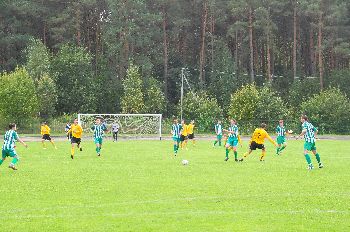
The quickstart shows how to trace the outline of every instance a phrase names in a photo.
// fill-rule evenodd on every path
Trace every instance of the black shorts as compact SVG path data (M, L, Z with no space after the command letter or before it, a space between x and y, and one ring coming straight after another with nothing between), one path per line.
M258 144L254 141L252 141L250 145L250 150L263 149L264 149L264 144Z
M81 142L81 138L72 137L71 140L72 145L74 143L75 143L79 145Z
M43 140L46 140L51 141L51 138L49 134L44 134L42 137Z
M181 135L180 137L180 141L184 141L187 140L187 136Z
M188 135L188 139L194 139L194 133Z

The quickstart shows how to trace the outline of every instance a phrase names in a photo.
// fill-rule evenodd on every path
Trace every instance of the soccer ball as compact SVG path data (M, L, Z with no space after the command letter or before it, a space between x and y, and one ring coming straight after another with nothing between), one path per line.
M291 134L294 132L292 130L288 130L288 133Z
M182 164L184 165L188 165L189 163L189 161L187 160L182 160Z

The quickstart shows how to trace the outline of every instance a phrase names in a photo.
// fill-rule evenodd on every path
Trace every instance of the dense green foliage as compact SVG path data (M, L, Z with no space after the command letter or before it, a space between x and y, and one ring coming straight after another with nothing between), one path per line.
M21 125L23 125L31 119L37 115L39 107L38 100L33 79L29 75L25 68L17 68L14 72L10 73L5 73L0 76L0 116L3 122L15 122Z
M194 93L190 92L184 96L183 103L183 119L185 119L187 124L192 120L195 120L196 128L200 131L213 131L213 126L218 119L222 118L223 112L221 108L218 104L216 99L208 96L205 92ZM180 113L180 104L178 107Z
M74 160L69 159L70 144L66 142L57 142L58 150L49 145L44 151L39 142L30 142L27 150L19 144L17 150L21 158L16 173L7 167L11 159L7 159L0 167L0 180L2 187L2 195L0 231L73 232L82 231L189 231L193 232L214 231L347 231L350 225L349 216L349 194L350 184L348 180L350 174L348 146L343 140L334 141L326 140L317 141L317 147L326 168L308 172L302 153L303 141L290 140L282 156L276 156L270 143L266 144L267 149L266 162L259 162L259 152L254 153L242 163L234 163L231 151L229 162L224 162L225 152L223 148L211 148L212 143L207 141L197 141L196 147L189 146L189 151L181 150L175 159L172 154L172 141L122 141L115 143L104 140L101 158L95 156L95 146L91 140L83 139L83 152L77 151ZM243 148L237 148L240 156L247 150L248 141L243 139ZM189 160L189 165L184 167L181 163L183 159ZM315 166L317 161L312 157Z
M312 122L318 127L321 133L347 133L350 129L350 101L339 89L331 88L325 91L324 91L319 94L314 96L307 101L302 103L301 108L302 112L307 114L310 118Z
M267 98L258 104L272 105L268 112L259 111L260 118L256 118L257 113L249 112L248 106L236 117L242 120L274 120L285 115L284 106L290 107L290 118L296 118L301 110L301 103L331 86L337 87L349 97L350 39L350 2L345 0L279 1L208 0L188 1L159 0L151 1L140 0L130 1L99 0L67 1L63 3L59 0L42 1L38 0L2 0L0 4L0 73L14 71L16 67L24 66L35 83L39 101L49 104L47 112L43 112L44 105L37 114L43 117L57 117L65 113L70 114L80 112L110 113L135 112L161 113L167 118L178 114L176 106L180 100L181 72L184 68L188 83L195 92L203 91L215 98L222 109L225 117L235 115L230 104L231 95L243 86L251 84L258 86L272 86L274 92L271 100ZM124 85L133 64L138 68L138 74L141 81L137 96L123 92L128 90ZM45 74L54 81L46 89L38 85ZM56 88L56 92L45 102L40 92ZM277 105L283 105L282 112L269 111ZM127 97L130 101L134 108L126 109ZM276 99L277 95L281 97L284 103ZM190 89L186 85L185 94Z

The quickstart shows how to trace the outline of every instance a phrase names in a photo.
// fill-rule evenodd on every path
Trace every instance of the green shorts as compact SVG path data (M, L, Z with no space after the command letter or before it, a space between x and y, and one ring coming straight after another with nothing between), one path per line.
M226 143L227 144L229 144L229 146L234 147L236 147L238 144L238 139L234 138L231 138L229 137Z
M172 137L173 141L176 142L180 142L180 138L178 137Z
M217 135L217 140L221 140L222 138L222 134L218 134L220 135Z
M2 152L2 157L4 160L7 156L12 157L16 156L17 154L15 150L13 149L3 149Z
M305 142L304 145L304 150L312 151L316 150L315 142L311 143L309 142Z
M102 143L103 139L101 138L94 138L94 143L97 144L101 144L102 146Z
M286 141L286 140L285 136L278 136L277 138L277 142L279 145L285 143Z

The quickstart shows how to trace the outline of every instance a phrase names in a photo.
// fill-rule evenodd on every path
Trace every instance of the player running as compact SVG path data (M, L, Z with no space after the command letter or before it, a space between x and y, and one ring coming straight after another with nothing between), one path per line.
M173 124L171 130L172 137L174 145L173 144L174 148L173 147L174 151L174 155L176 156L179 148L180 136L180 132L182 128L183 127L179 124L177 119L174 119Z
M95 123L96 124L92 126L91 129L93 132L94 143L96 144L96 150L97 156L98 156L102 155L100 153L103 141L104 132L107 132L108 130L105 124L101 122L102 118L101 117L97 117Z
M180 145L181 149L184 149L186 147L187 150L186 144L187 146L188 132L188 126L187 126L185 121L184 118L181 122L181 130L180 141Z
M3 163L7 156L14 158L8 167L14 170L18 170L17 169L15 165L19 160L19 158L16 152L15 147L15 142L18 141L24 146L27 148L28 147L19 137L16 131L17 129L16 124L12 123L10 124L9 125L9 130L7 131L6 132L4 136L4 142L2 148L2 158L0 161L0 165Z
M266 155L266 150L264 144L264 142L266 138L276 147L277 147L277 143L272 139L266 131L266 124L264 123L262 123L260 127L261 128L256 128L251 138L249 147L249 151L246 153L244 155L239 161L243 161L248 155L252 153L252 151L257 149L261 149L262 151L260 158L260 161L264 161L265 153Z
M323 168L323 164L321 162L320 156L317 152L315 142L318 131L308 120L308 118L306 115L302 115L300 120L302 124L302 131L299 137L304 136L305 141L304 146L304 155L308 165L308 170L312 170L313 169L313 165L310 157L308 153L310 151L314 154L318 163L319 168Z
M188 139L191 140L193 145L195 145L195 141L196 143L194 133L195 121L193 120L192 119L189 125L187 125L188 133Z
M288 134L284 126L284 122L283 120L279 120L279 124L276 128L277 137L276 141L277 139L278 148L277 146L276 154L279 155L281 154L281 151L285 149L287 145L286 142L286 134Z
M230 119L230 126L227 131L224 128L224 131L228 133L228 138L225 146L226 148L226 156L225 161L228 161L229 157L229 153L230 149L232 149L234 153L236 163L238 161L238 157L237 148L238 142L242 148L242 144L240 136L238 131L238 127L236 124L236 120L232 119L231 121Z
M218 120L216 125L215 125L216 141L215 141L213 146L214 148L216 144L219 143L219 146L221 146L221 142L223 134L222 131L223 133L223 129L221 124L221 120Z
M42 140L43 149L46 149L46 146L44 142L47 140L48 142L49 140L52 145L53 145L55 149L57 149L56 145L55 145L53 140L50 135L50 128L47 124L46 122L43 122L41 126L41 130Z
M73 125L71 125L71 127L67 132L67 134L72 134L71 141L71 146L72 144L71 151L71 159L74 159L74 148L76 144L78 149L79 148L80 151L82 151L81 143L81 139L83 130L81 126L78 123L78 119L75 118L74 121Z

